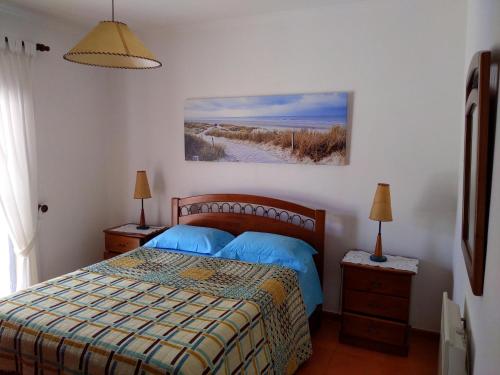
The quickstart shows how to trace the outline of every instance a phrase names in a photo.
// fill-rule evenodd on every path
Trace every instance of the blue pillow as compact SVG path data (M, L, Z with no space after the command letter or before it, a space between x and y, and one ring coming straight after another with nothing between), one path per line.
M221 250L212 256L215 257L245 261L249 262L280 265L291 268L300 272L306 272L313 254L317 254L316 250L304 241L294 238L270 233L258 232L245 232L232 241Z
M179 250L207 254L213 254L220 250L235 238L232 234L215 228L193 226L189 225L176 225L147 242L144 247Z

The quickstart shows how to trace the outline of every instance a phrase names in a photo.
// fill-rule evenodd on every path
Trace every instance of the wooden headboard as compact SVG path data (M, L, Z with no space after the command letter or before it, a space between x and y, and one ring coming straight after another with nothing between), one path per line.
M172 198L172 225L183 224L211 227L223 230L238 235L246 231L253 231L274 233L302 239L314 247L319 252L314 258L322 284L323 281L324 242L325 232L325 211L313 209L283 200L253 195L235 194L208 194L182 198Z

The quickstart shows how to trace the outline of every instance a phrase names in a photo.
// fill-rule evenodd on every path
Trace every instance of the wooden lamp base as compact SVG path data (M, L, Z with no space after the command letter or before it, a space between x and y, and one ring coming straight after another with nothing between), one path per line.
M137 225L137 229L141 230L145 230L150 229L150 226L147 226L145 221L145 217L143 205L143 200L141 199L142 203L141 201L142 206L141 209L140 221L138 227Z
M383 262L387 261L387 258L386 257L382 255L382 239L380 231L377 236L377 239L374 254L370 256L370 260L377 262Z

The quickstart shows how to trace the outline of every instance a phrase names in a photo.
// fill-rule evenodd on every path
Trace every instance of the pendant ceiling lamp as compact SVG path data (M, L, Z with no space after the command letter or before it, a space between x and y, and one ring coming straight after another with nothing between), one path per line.
M163 65L156 58L131 31L125 23L114 21L114 0L112 0L112 21L102 21L89 32L79 43L63 56L65 60L77 63L96 66L112 68L139 69L147 69L160 67Z

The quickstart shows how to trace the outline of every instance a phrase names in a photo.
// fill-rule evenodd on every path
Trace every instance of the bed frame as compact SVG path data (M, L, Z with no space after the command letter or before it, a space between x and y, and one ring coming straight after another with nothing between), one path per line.
M210 227L220 229L238 235L246 231L255 231L275 233L301 239L313 246L319 252L314 258L322 286L323 284L324 245L325 229L325 210L317 210L283 200L253 195L237 194L209 194L180 198L172 198L172 225L186 224ZM319 305L309 319L311 329L315 330L319 327L322 309Z

